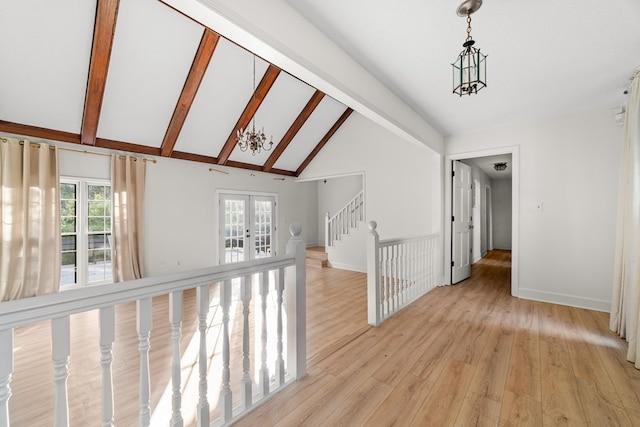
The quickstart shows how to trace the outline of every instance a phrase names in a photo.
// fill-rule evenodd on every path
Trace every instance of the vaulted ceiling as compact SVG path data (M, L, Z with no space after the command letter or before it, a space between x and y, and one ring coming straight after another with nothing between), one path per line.
M197 161L293 176L298 176L351 113L351 109L230 41L157 0L10 0L0 5L0 48L3 64L0 68L0 132L145 154ZM241 151L236 144L236 131L250 127L254 121L274 143L270 151L254 155L250 150Z

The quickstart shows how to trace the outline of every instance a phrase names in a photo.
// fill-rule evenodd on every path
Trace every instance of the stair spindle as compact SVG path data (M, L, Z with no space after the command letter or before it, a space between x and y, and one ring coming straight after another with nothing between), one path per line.
M55 402L54 403L54 425L57 427L69 426L68 407L67 381L69 374L68 366L70 355L70 327L69 316L52 319L52 355L54 370Z
M196 294L199 336L199 354L198 358L199 370L199 398L197 410L197 423L198 427L209 427L210 423L210 412L207 394L207 367L208 363L207 350L207 318L209 310L209 284L197 286Z
M244 410L252 406L252 382L250 370L251 369L250 348L250 325L249 321L250 311L250 305L252 297L252 275L247 275L242 279L241 288L241 299L243 307L242 311L243 315L243 376L241 386L242 403Z
M222 327L223 325L222 338L223 347L222 354L223 369L222 380L222 387L220 397L220 409L222 421L226 423L232 420L232 393L230 385L230 351L229 322L230 318L229 313L231 301L231 280L226 280L221 283L220 290L220 303L222 310Z
M172 356L172 416L170 422L171 427L183 427L183 420L181 412L181 405L182 401L181 390L181 354L180 350L181 328L183 317L183 291L176 291L169 294L169 318L171 326Z
M108 307L104 307L99 310L100 338L101 363L102 371L102 427L113 427L114 423L113 377L112 376L113 349L115 338L115 309L113 305Z
M279 387L284 384L285 372L285 366L283 356L283 315L282 317L283 309L283 296L285 281L284 273L285 274L284 268L278 269L278 279L276 287L277 297L277 355L275 367L277 386Z
M0 330L0 427L9 427L9 400L12 395L10 386L13 369L13 349L14 345L13 340L13 329L8 329L4 330Z
M137 321L138 347L140 355L139 382L139 406L139 426L150 426L150 371L149 362L150 334L152 323L152 298L145 298L137 301Z
M269 370L267 364L267 301L269 282L269 272L266 271L261 274L260 286L261 306L261 366L259 374L259 384L260 390L263 396L267 396L269 393Z

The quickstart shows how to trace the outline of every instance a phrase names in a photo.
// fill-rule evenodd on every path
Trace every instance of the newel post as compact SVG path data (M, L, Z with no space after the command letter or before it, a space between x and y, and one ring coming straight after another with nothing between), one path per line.
M380 311L381 304L380 303L380 280L379 257L378 244L379 246L379 234L376 232L377 224L374 220L368 222L369 231L367 239L367 270L368 314L368 323L373 326L379 326L381 314Z
M327 251L328 247L331 246L330 237L330 216L329 212L326 212L325 217L325 251Z
M288 374L297 379L302 379L306 374L306 259L306 247L301 235L302 228L300 224L294 223L289 227L291 237L287 245L287 254L295 257L295 267L287 267L285 274L285 279L287 331L287 354Z

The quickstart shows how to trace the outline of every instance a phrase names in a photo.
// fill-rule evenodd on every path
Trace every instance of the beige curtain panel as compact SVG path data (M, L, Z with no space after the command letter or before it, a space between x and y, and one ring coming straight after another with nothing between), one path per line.
M628 341L629 345L627 359L635 364L636 368L640 369L640 66L632 78L630 90L627 101L619 193L615 266L611 313L610 320L610 328Z
M113 262L114 282L120 282L144 277L144 209L145 175L146 165L143 159L128 156L112 155L112 183L113 205L112 256Z
M0 179L1 183L0 204L0 215L3 223L0 232L0 302L56 292L59 290L61 241L60 236L58 152L57 148L44 143L36 144L9 138L0 138Z

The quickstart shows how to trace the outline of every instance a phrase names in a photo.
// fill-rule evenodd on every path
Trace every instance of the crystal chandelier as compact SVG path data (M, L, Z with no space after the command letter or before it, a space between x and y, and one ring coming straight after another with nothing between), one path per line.
M262 151L270 151L273 145L272 137L268 143L264 132L264 128L262 128L257 132L255 128L255 113L252 119L251 130L240 128L237 132L236 138L237 144L241 151L246 151L250 149L253 155ZM256 65L256 59L254 54L253 59L253 96L255 96L256 87L255 83Z
M467 16L467 37L463 45L464 49L453 64L453 93L460 95L470 95L477 92L486 86L486 55L482 54L479 48L474 47L475 42L472 38L471 33L471 14L477 11L482 4L482 0L467 0L458 7L457 12L458 16Z

